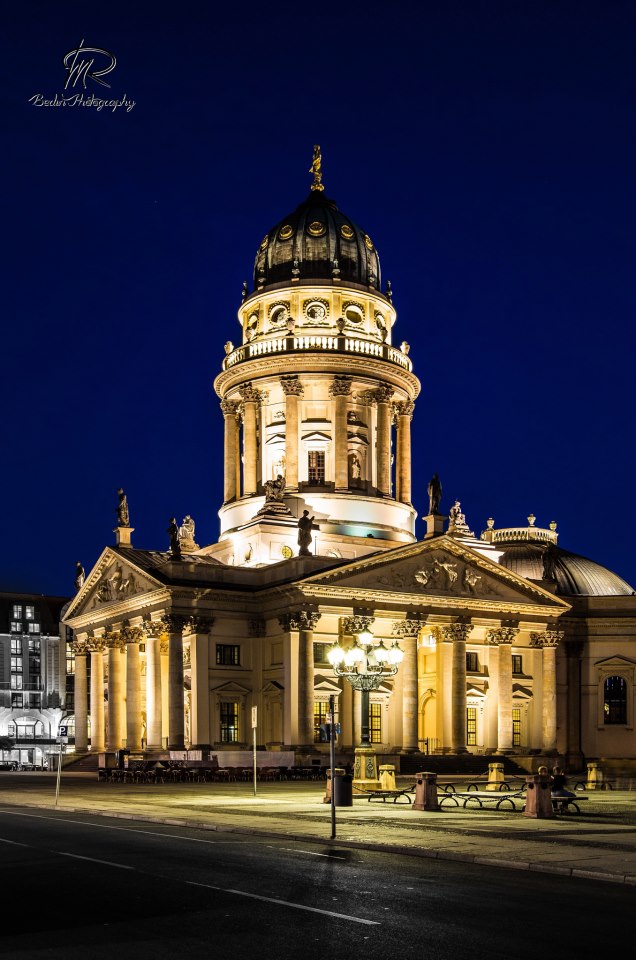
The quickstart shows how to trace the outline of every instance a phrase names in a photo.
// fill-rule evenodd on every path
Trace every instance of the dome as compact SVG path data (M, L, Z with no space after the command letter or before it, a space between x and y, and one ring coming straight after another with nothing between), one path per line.
M604 596L631 595L635 592L629 584L617 575L596 562L561 548L552 543L520 542L507 544L499 541L496 548L504 552L500 559L501 565L527 579L542 580L546 574L557 583L557 593L564 596Z
M254 289L259 290L278 284L288 284L292 281L330 281L334 279L379 290L381 281L379 257L371 238L349 218L340 211L334 201L325 196L321 189L313 189L305 201L273 227L264 238L256 254L254 272Z

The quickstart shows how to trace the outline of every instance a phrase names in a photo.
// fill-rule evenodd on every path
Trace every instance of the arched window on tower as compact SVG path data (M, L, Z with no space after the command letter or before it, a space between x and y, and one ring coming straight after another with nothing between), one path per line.
M604 684L604 722L606 725L611 724L618 724L623 725L627 723L627 682L623 677L617 676L610 676L605 679Z

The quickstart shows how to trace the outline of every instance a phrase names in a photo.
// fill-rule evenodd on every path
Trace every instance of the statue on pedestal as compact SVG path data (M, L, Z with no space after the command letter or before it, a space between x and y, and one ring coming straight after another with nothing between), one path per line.
M179 540L179 528L176 522L176 518L174 517L170 519L170 524L167 530L170 540L170 551L174 559L175 558L181 558L181 546Z
M429 515L439 514L439 508L441 500L442 488L438 475L435 473L429 482L427 490L429 498Z
M79 591L83 585L85 581L85 571L80 561L76 562L76 573L74 583L76 591Z
M118 491L119 501L117 509L118 526L125 527L129 527L130 523L129 510L126 496L123 489L120 487Z
M178 538L180 547L183 552L192 552L199 547L195 542L194 538L195 530L195 523L193 519L190 515L186 515L183 520L178 532Z
M318 528L313 522L315 518L309 516L309 511L305 509L302 516L298 521L298 534L299 556L311 556L309 548L312 541L312 530Z
M265 503L275 502L279 502L283 500L283 496L286 484L285 478L280 474L278 474L275 480L269 480L264 483L265 495Z

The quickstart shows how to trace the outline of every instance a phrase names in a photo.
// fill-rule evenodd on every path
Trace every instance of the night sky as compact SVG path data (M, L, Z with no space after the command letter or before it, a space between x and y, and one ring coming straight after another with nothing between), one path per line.
M89 570L105 545L113 543L118 486L127 490L136 547L168 549L167 520L193 515L200 545L216 541L223 480L222 414L211 384L223 361L225 340L241 341L236 313L262 235L307 196L313 143L322 145L325 190L376 242L399 315L393 341L407 340L422 389L413 421L413 497L420 516L427 511L426 483L435 470L441 476L445 512L457 496L476 534L493 515L497 526L517 525L533 511L541 527L556 519L562 546L592 558L636 584L634 477L634 359L636 176L636 6L627 2L354 3L349 10L326 4L262 4L257 15L238 3L23 2L4 6L2 111L3 339L3 462L0 478L5 532L0 563L0 588L71 595L77 559ZM65 92L64 56L82 41L116 56L108 90L91 81ZM74 93L135 101L135 108L37 107L28 99Z

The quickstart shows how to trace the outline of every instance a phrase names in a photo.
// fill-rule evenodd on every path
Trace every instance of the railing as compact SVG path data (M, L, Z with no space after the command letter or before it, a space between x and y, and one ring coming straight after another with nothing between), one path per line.
M558 540L558 534L554 531L546 529L533 527L526 527L524 528L503 528L491 531L492 535L491 543L518 541L536 541L556 544Z
M376 343L369 340L338 335L312 334L300 336L277 337L253 341L236 348L224 360L223 369L227 370L239 363L269 354L318 351L359 354L378 358L397 365L410 372L413 364L403 352L385 343Z

